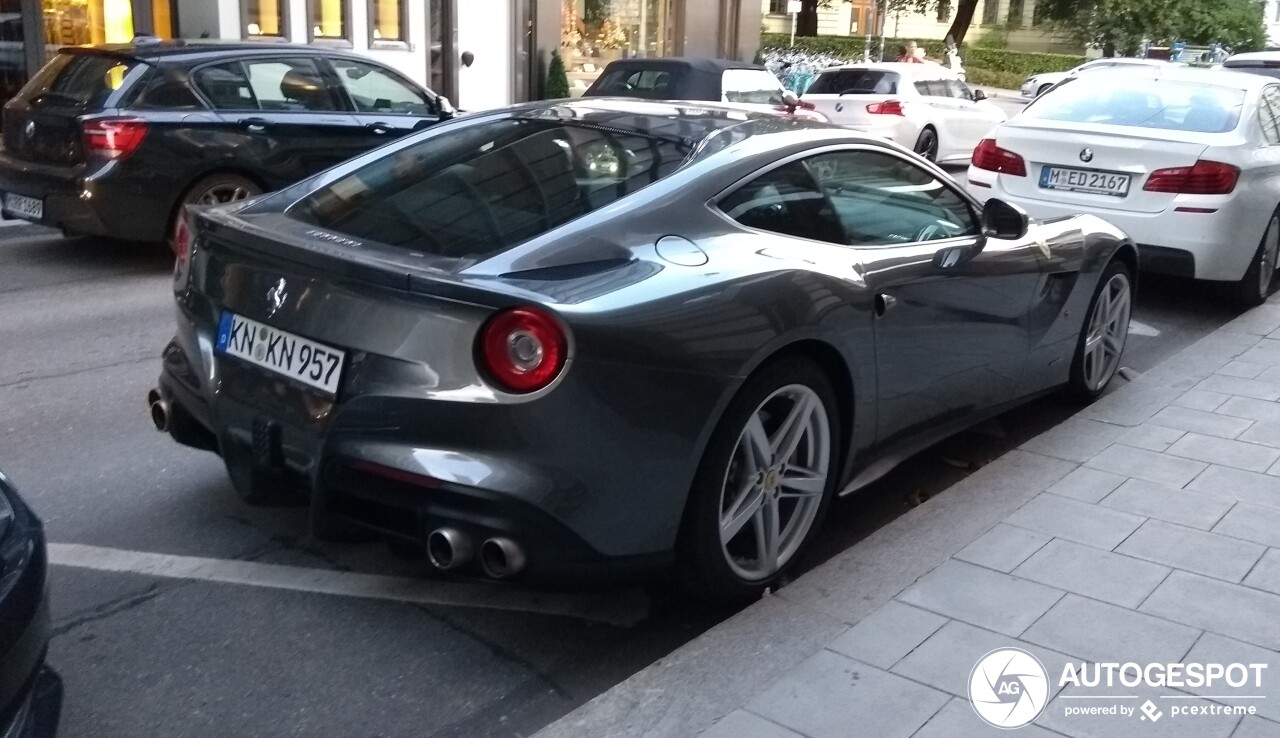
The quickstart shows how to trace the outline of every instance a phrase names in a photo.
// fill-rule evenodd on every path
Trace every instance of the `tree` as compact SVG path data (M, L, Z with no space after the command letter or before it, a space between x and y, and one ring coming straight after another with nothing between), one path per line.
M548 69L544 94L544 99L557 99L568 98L570 94L567 72L562 57L558 51L553 51Z
M979 0L959 0L953 20L947 35L952 38L957 45L962 44L972 23Z
M1039 0L1038 12L1068 37L1084 45L1101 48L1106 56L1138 54L1146 42L1171 43L1179 40L1195 43L1219 42L1236 49L1256 48L1266 42L1262 0Z

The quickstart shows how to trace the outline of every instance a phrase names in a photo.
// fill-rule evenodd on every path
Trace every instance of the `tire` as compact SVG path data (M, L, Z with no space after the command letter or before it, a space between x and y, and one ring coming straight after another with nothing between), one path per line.
M1272 215L1267 228L1243 278L1232 285L1233 300L1240 308L1250 308L1264 303L1274 287L1278 256L1280 256L1280 210Z
M1037 98L1045 94L1054 85L1048 84L1044 84L1039 87L1036 93Z
M678 575L684 588L697 598L719 603L738 603L758 596L767 588L776 587L798 563L820 526L835 490L842 454L841 425L834 390L825 372L813 362L802 358L785 358L765 365L749 378L725 412L708 443L693 484L677 547ZM809 409L795 417L804 417L792 454L784 462L772 459L763 471L749 472L760 465L746 457L751 429L777 441L783 426L802 404ZM738 528L722 543L722 520L731 517ZM787 480L808 481L803 491L785 484ZM773 538L773 545L761 548L759 535ZM805 477L795 473L796 467L819 472ZM728 515L728 509L740 511L737 516ZM776 527L775 536L766 533Z
M1099 279L1083 322L1072 363L1066 393L1070 399L1083 403L1091 402L1104 392L1119 369L1128 332L1133 298L1132 277L1126 265L1115 259L1105 269Z
M238 201L261 193L263 189L254 182L242 176L229 173L217 173L199 180L189 187L175 209L167 230L166 240L172 250L175 246L175 237L180 220L184 214L185 206L194 204L209 205Z
M913 150L927 160L932 162L936 161L938 150L938 137L935 129L931 127L925 127L918 138Z

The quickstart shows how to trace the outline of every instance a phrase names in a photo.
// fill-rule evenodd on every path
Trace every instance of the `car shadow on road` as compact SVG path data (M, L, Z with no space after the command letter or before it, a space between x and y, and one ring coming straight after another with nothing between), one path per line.
M0 292L67 283L111 275L126 274L162 274L173 270L173 256L163 244L141 243L90 237L66 237L50 229L28 226L8 226L0 230Z

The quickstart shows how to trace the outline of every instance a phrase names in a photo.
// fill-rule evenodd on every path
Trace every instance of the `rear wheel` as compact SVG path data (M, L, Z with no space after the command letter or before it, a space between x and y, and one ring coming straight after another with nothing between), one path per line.
M921 133L914 147L915 152L930 161L936 161L939 145L936 131L931 127L926 127Z
M262 189L254 182L242 176L229 173L219 173L204 178L198 181L188 189L175 212L168 229L168 240L170 247L174 247L177 230L186 205L215 205L238 201L261 193Z
M1103 393L1118 370L1128 334L1133 295L1131 277L1125 264L1117 259L1107 267L1100 278L1082 327L1075 355L1070 370L1068 393L1073 399L1084 402L1092 401Z
M1233 285L1234 300L1241 307L1252 307L1262 304L1267 298L1272 290L1280 252L1280 210L1272 217L1244 277Z
M833 388L825 373L811 361L795 358L769 364L751 378L732 402L710 440L696 476L681 533L679 573L686 588L697 597L730 602L748 599L779 583L798 560L819 527L836 484L841 445L840 426Z

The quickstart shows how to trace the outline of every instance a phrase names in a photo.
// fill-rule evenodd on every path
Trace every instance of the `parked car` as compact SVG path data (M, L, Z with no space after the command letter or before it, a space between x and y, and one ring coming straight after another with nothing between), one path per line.
M931 161L946 162L967 161L977 143L1008 116L988 100L981 90L973 90L952 71L938 64L891 63L862 63L829 68L819 74L802 99L812 104L833 123L888 139L913 150Z
M18 738L53 738L57 732L62 700L62 683L57 674L45 664L45 656L51 636L51 624L46 584L48 566L45 539L41 522L27 506L4 474L0 472L0 563L3 567L3 575L0 579L0 735Z
M796 105L777 77L762 65L727 60L689 57L673 58L636 58L613 61L584 93L583 97L623 97L655 100L703 101L724 103L759 112L778 111L788 112L795 117L823 121L827 119L802 105Z
M981 196L1009 200L1043 219L1089 211L1118 226L1139 244L1144 270L1230 283L1237 302L1251 306L1263 302L1272 287L1280 233L1280 83L1268 77L1224 71L1167 68L1077 79L1032 104L979 145L967 175Z
M183 204L228 202L282 187L398 137L452 116L449 101L368 58L326 48L263 43L216 44L184 41L64 48L3 109L3 149L0 153L0 214L62 228L66 232L156 243L171 237Z
M1104 391L1115 373L1127 334L1136 252L1117 228L1088 215L1032 226L1018 208L993 200L983 209L943 171L891 143L847 129L704 104L589 98L528 104L465 118L371 152L303 183L252 202L195 212L174 275L180 318L150 402L153 420L181 443L220 451L239 494L260 502L288 483L311 490L312 529L321 537L366 530L421 545L440 570L581 580L672 565L692 589L708 597L747 598L779 583L811 540L833 495L859 489L920 449L1041 392L1063 386L1086 400Z
M1280 50L1274 50L1236 54L1229 57L1222 63L1220 68L1238 72L1258 74L1280 79Z
M1171 62L1159 59L1116 57L1088 61L1066 72L1048 72L1033 74L1024 81L1020 91L1022 96L1028 98L1038 98L1056 85L1068 79L1072 79L1080 75L1100 71L1139 68L1149 69L1170 66Z

